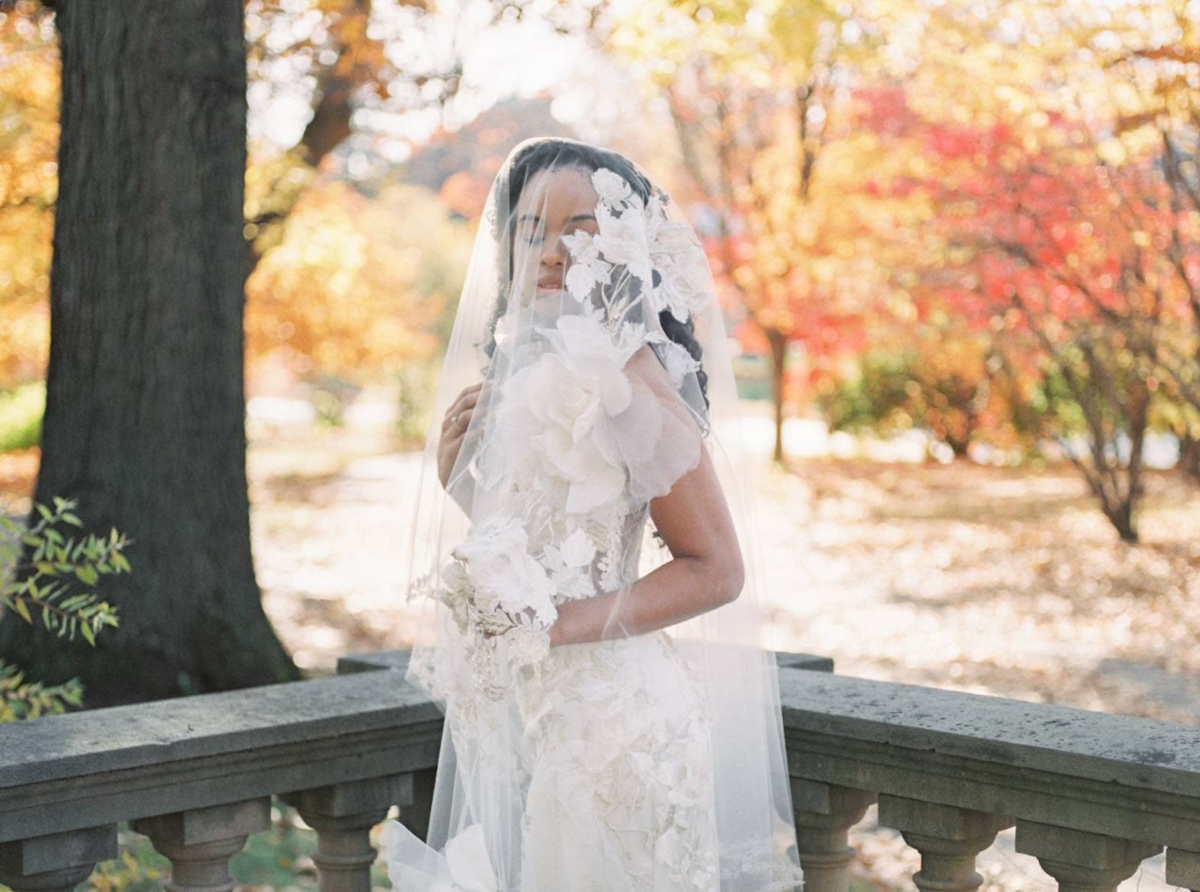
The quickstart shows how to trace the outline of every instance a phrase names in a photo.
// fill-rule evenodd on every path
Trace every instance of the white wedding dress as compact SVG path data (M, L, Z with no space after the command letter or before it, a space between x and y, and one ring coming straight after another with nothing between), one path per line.
M665 630L633 637L554 648L547 656L538 680L519 690L526 732L520 749L529 781L523 825L521 889L624 892L714 892L718 889L714 806L706 706L695 672ZM644 509L623 519L620 545L625 567L608 591L633 581L646 513ZM595 566L606 566L605 554L599 554Z
M511 777L520 809L519 879L513 888L538 892L718 892L719 886L710 732L702 686L684 654L665 630L637 636L554 647L542 659L535 674L514 673L495 679L494 699L473 675L454 678L452 690L427 665L413 664L414 679L452 704L447 716L458 758ZM505 503L521 515L521 527L547 530L546 541L526 541L525 550L539 554L555 585L553 604L621 589L636 580L648 521L648 506L624 493L588 525L586 543L564 507L570 491L533 477L505 492ZM482 866L482 847L452 846L447 871L467 880L482 873L479 889L496 888ZM400 863L396 873L403 892L421 889ZM681 461L695 461L685 450Z
M717 477L745 556L751 545L729 447L738 440L735 387L724 326L703 246L687 222L668 216L669 199L619 156L563 140L541 140L516 148L493 185L457 313L436 405L447 419L428 441L415 515L410 595L426 604L406 679L429 694L446 716L428 841L389 821L381 851L397 892L785 892L800 886L774 656L764 649L750 559L742 595L713 604L719 594L633 584L673 557L651 532L650 506L698 466ZM588 627L593 642L549 646L549 633L566 601L605 598L603 630ZM632 635L626 626L631 598L654 598L657 615L676 617L664 630ZM455 435L456 396L484 380L466 430ZM463 437L446 481L436 474L440 437ZM696 525L713 522L697 510Z

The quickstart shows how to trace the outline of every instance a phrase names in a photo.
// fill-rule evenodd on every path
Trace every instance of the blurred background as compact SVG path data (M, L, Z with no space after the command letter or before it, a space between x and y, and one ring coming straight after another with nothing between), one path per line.
M1174 0L863 0L514 0L246 0L249 156L245 179L247 456L255 572L270 623L304 676L329 674L343 653L406 646L410 615L401 594L410 493L475 228L493 175L511 148L525 137L559 134L611 146L635 160L683 207L706 243L734 348L746 422L756 455L757 548L766 570L773 647L832 656L841 673L1194 722L1200 702L1200 85L1200 3ZM50 334L50 278L57 184L61 60L52 6L20 0L0 10L0 495L10 517L28 514L36 481Z

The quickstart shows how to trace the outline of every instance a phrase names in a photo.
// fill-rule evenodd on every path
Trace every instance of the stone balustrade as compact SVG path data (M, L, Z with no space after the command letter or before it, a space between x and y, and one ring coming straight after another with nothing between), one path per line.
M0 882L16 890L69 890L87 879L96 863L116 856L116 822L127 821L172 862L169 890L232 890L228 864L250 835L268 828L272 795L293 806L317 833L320 888L329 892L367 892L376 855L368 834L396 804L403 823L424 835L442 731L441 713L393 671L404 669L407 653L395 651L345 658L333 678L77 713L0 726ZM876 801L881 825L896 828L922 858L913 882L923 892L978 889L975 859L1000 830L1016 824L1016 849L1034 856L1066 892L1113 890L1146 858L1166 849L1166 882L1200 891L1200 727L833 675L829 659L780 653L780 682L799 849L808 892L846 892L849 882L848 831Z

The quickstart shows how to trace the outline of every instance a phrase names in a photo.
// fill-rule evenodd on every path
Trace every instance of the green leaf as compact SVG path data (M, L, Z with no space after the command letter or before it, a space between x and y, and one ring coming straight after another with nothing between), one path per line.
M77 527L82 527L82 522L79 517L72 513L67 512L63 514L62 519L64 522Z
M75 574L83 583L89 586L94 586L98 580L98 574L94 568L84 565L75 568Z
M54 514L46 506L40 503L35 503L35 507L44 519L48 521L52 520Z
M17 613L28 623L32 623L32 619L24 599L15 600L13 605Z
M93 631L88 623L84 623L80 625L80 630L84 638L94 647L95 645L95 639Z

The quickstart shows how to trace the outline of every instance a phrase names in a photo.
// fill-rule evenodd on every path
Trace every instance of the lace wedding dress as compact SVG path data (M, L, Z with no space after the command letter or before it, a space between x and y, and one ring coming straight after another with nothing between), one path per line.
M430 568L409 590L427 604L432 635L415 646L406 679L429 693L446 717L428 840L422 841L397 822L387 824L382 850L394 888L403 892L783 892L800 888L773 655L760 648L753 593L658 631L631 635L623 624L626 598L654 596L633 583L672 557L652 532L649 504L701 463L724 461L713 426L736 397L705 255L691 227L666 217L665 199L621 156L560 139L519 146L496 178L457 317L438 400L442 409L475 372L459 362L484 346L483 379L488 382L447 483L422 482L416 562ZM548 631L565 602L602 597L608 619L600 640L549 647ZM570 255L561 288L545 286L546 261L560 243Z

